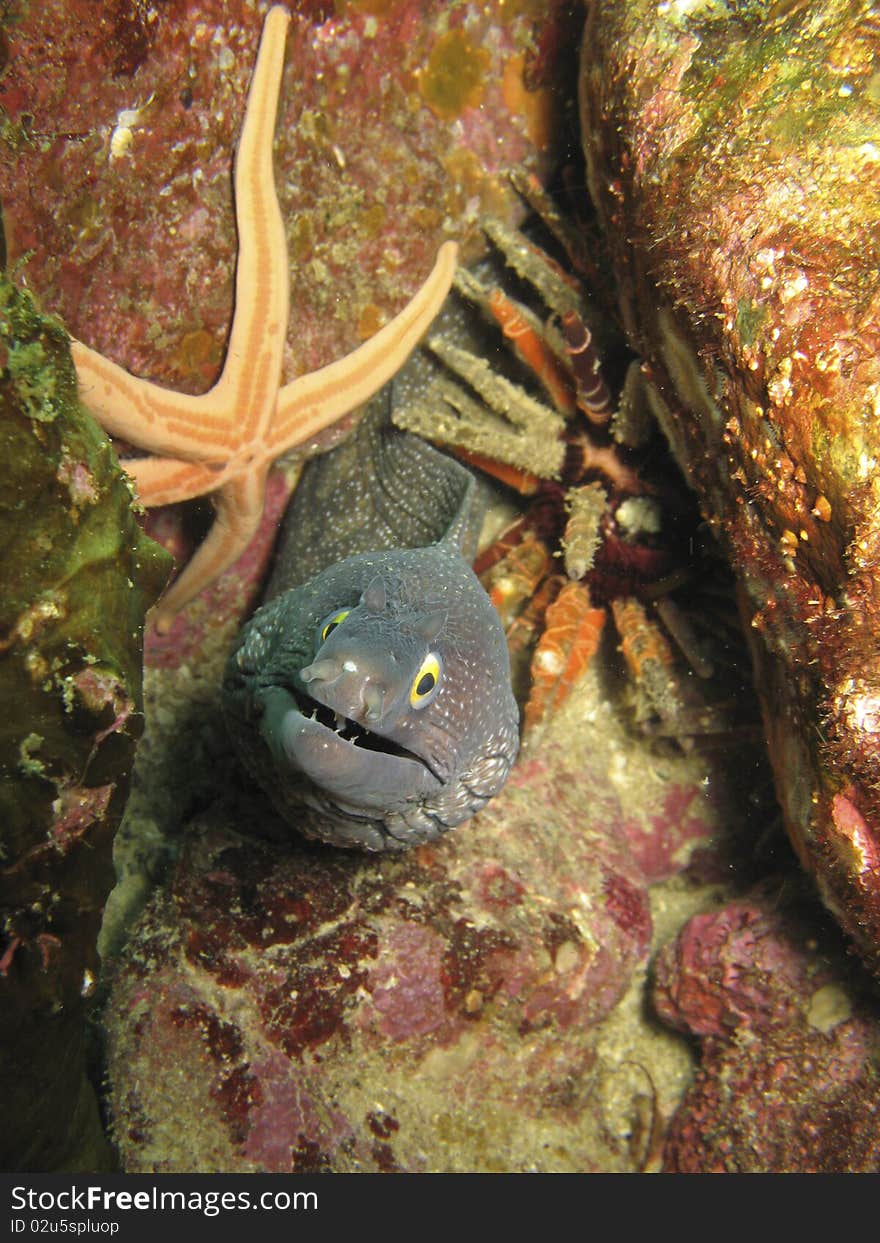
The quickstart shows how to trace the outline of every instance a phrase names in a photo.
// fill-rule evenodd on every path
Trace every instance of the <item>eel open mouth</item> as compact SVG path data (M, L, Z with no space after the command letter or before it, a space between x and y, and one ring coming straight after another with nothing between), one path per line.
M281 768L291 766L309 778L335 799L355 810L383 813L437 792L444 784L424 758L380 733L370 730L296 689L277 689L267 700L261 729Z
M433 772L430 765L423 757L381 734L370 730L354 720L339 713L330 707L294 688L293 694L298 708L302 715L317 721L326 728L334 731L339 737L355 746L371 751L392 755L418 762Z

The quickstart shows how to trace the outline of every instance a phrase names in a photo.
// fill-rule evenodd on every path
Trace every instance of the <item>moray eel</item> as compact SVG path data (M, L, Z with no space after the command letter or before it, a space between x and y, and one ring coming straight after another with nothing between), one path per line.
M372 851L397 850L434 839L475 814L502 786L519 749L518 710L511 689L508 653L499 618L465 557L473 551L480 514L474 478L464 467L417 438L392 428L374 405L348 442L308 464L289 510L267 601L242 631L227 664L223 696L226 719L241 758L290 824L308 837Z

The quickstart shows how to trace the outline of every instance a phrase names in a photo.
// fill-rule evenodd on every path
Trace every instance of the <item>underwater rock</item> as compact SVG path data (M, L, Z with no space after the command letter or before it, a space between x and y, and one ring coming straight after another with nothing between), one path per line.
M777 1029L765 1036L746 1029L733 1042L711 1049L684 1104L673 1119L665 1144L663 1169L668 1172L827 1173L880 1172L880 1083L873 1065L876 1025L853 1019L828 1032Z
M620 809L595 776L595 819L583 817L583 789L561 755L545 754L517 767L503 792L466 828L436 843L378 861L307 844L283 850L245 837L262 805L219 804L192 826L171 887L148 908L115 987L108 1022L114 1132L126 1170L573 1170L618 1165L622 1157L584 1121L598 1073L591 1031L615 1006L647 949L651 925L645 885L619 831Z
M589 184L610 248L625 331L643 363L659 420L738 576L777 785L791 841L828 905L876 971L880 969L880 600L876 570L880 553L877 410L880 393L880 272L876 223L880 189L880 154L876 145L878 29L871 11L843 0L811 4L657 5L646 0L592 4L582 50L581 105Z
M865 999L866 981L841 952L833 929L823 930L813 911L781 903L781 893L763 893L692 918L676 938L662 949L655 966L654 1003L663 1020L702 1039L702 1062L694 1082L672 1120L665 1144L664 1169L676 1172L857 1172L880 1170L880 1082L874 1058L880 1027L876 1001Z
M133 515L131 493L106 436L77 405L75 379L66 336L56 321L40 316L29 296L0 277L0 544L3 550L3 589L0 595L0 699L5 707L0 749L3 779L0 789L0 1094L4 1103L0 1169L106 1169L110 1159L85 1071L85 1008L98 974L96 939L104 903L113 881L112 840L126 800L136 740L141 732L141 669L144 615L165 582L171 559L141 533Z
M11 262L26 258L28 280L76 338L140 376L184 392L205 391L218 376L230 317L235 248L230 169L265 6L244 0L147 7L113 3L100 23L63 0L48 0L6 19L8 70L0 82L6 141L0 155L0 190L9 229ZM544 173L555 158L560 100L558 64L572 44L559 33L572 21L567 5L460 4L404 0L379 4L292 4L274 156L294 285L284 373L287 381L343 356L382 327L413 293L445 239L466 235L484 210L511 220L523 210L506 176L513 167ZM170 641L148 634L148 662L168 663L170 651L199 654L219 623L253 602L253 554L196 605ZM193 509L183 538L165 523L162 536L176 547L193 547ZM260 569L264 569L271 546L269 521L257 537ZM330 429L319 443L325 446L341 433Z
M503 791L467 825L402 855L366 856L296 841L256 787L247 788L227 753L214 759L214 799L189 824L171 883L154 896L117 965L106 1013L110 1113L121 1162L126 1170L636 1170L656 1146L657 1118L671 1116L686 1084L688 1053L644 1018L643 976L652 923L644 866L655 876L670 876L717 854L728 876L731 831L752 843L740 783L724 780L730 749L706 759L650 745L626 732L595 666L582 678L537 743L516 764ZM660 904L667 924L680 898Z
M719 911L693 916L673 941L664 946L655 963L654 1003L660 1017L672 1026L700 1037L730 1038L735 1029L746 1028L758 1032L803 1018L804 999L834 981L834 971L827 958L804 951L809 925L758 900L729 902Z

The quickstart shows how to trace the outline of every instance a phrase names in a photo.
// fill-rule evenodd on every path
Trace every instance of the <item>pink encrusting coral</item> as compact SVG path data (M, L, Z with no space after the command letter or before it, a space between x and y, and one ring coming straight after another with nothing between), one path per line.
M306 846L279 850L241 836L249 815L244 805L219 804L192 828L171 889L149 911L116 986L111 1024L115 1133L128 1169L402 1169L583 1168L602 1147L584 1133L580 1115L594 1087L591 1031L612 1011L647 950L651 927L645 884L616 827L621 811L610 795L596 824L584 823L557 756L511 778L506 792L481 813L478 823L449 841L376 863ZM373 1117L378 1102L386 1121L380 1144ZM199 1118L196 1135L185 1119Z
M665 1169L682 1172L877 1172L880 1167L880 1082L873 1053L877 1037L876 1007L869 1002L860 970L842 956L834 929L822 929L815 910L786 901L782 892L769 889L708 914L694 916L660 954L656 964L653 997L657 1011L665 1021L700 1038L703 1058L694 1082L672 1120L665 1142Z
M531 754L514 769L505 788L471 823L439 842L379 861L293 841L255 791L224 793L191 824L170 887L153 900L117 970L108 1017L113 1130L126 1169L538 1170L638 1169L649 1145L641 1122L651 1061L616 1095L613 1116L601 1104L625 1054L603 1049L603 1031L645 968L653 926L649 888L627 840L635 824L656 822L687 800L674 794L688 767L657 779L618 736L608 739L593 683L581 686ZM737 810L695 796L686 819L663 822L663 834L685 866L697 816L702 820L701 848L708 851ZM618 791L607 778L626 755L631 774ZM598 719L597 733L572 727L589 712Z
M756 1031L784 1024L801 1011L801 998L811 979L813 989L823 982L818 974L824 967L825 983L830 976L827 963L798 956L796 930L783 917L774 915L761 903L742 901L727 904L720 912L694 915L675 940L664 947L655 965L654 1003L660 1016L673 1026L702 1037L730 1037L736 1028L747 1027Z

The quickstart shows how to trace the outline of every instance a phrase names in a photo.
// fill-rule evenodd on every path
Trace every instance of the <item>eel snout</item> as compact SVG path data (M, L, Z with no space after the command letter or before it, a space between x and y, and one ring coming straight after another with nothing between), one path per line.
M367 727L379 725L384 719L391 689L381 676L363 672L356 661L351 659L341 660L322 658L301 669L299 676L313 698L344 716Z

